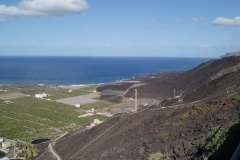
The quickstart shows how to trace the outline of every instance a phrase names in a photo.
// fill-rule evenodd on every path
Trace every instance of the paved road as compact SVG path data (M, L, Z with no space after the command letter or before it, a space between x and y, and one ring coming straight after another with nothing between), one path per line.
M63 160L61 158L54 149L53 146L53 144L56 142L51 142L48 147L49 147L49 151L52 153L55 158L57 158L57 160Z
M108 129L98 136L93 140L86 145L81 149L69 158L70 159L74 158L74 157L87 147L98 139L107 132L111 129L116 125L119 123L117 121L115 124L108 128Z

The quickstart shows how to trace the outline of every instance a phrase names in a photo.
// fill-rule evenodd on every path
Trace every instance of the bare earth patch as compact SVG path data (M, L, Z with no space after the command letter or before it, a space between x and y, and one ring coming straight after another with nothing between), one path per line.
M87 95L82 95L82 97L89 98L97 98L101 96L99 92L93 92L95 93L85 94Z
M0 95L0 99L5 100L10 100L20 98L25 97L28 95L18 92L13 92L9 93L3 94Z
M78 96L74 97L66 98L57 100L55 101L66 104L76 106L74 105L79 104L81 105L90 103L99 102L96 100L92 99L81 96Z

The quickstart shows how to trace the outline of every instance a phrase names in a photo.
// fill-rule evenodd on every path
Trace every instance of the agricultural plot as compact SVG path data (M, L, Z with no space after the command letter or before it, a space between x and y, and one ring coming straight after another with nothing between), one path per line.
M84 124L88 123L94 119L106 120L106 117L101 115L94 115L90 117L78 118L78 116L86 113L83 110L67 105L51 101L29 97L26 97L17 99L11 101L14 103L8 104L0 104L0 137L3 137L11 139L18 139L29 142L30 141L41 138L55 138Z
M85 95L89 93L88 91L82 90L73 90L72 92L68 92L68 91L58 94L53 95L48 97L48 98L52 100L56 100L66 98L70 98L71 97Z
M71 89L67 90L67 88L65 92L60 92L53 95L49 96L50 99L55 100L66 98L74 97L75 96L79 96L86 95L93 92L96 88L99 85L89 85L91 86L87 86L80 89L75 90L71 90L71 92L68 91Z
M75 106L77 104L81 104L79 105L85 104L97 102L98 101L90 98L88 98L81 96L76 96L74 97L66 98L57 100L55 101L62 103Z
M0 89L0 94L2 94L7 93L5 91L1 90Z
M28 95L18 92L12 92L10 93L0 94L0 99L5 100L10 100L23 97L26 97Z

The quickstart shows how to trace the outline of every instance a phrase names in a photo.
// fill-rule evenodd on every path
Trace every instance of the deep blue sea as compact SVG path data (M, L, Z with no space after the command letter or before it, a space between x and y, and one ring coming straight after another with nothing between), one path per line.
M183 71L189 70L195 67L199 64L207 61L211 59L207 58L167 58L125 57L0 57L0 85L29 84L59 85L71 85L94 84L114 82L114 81L128 79L132 78L136 76L149 74L162 72Z

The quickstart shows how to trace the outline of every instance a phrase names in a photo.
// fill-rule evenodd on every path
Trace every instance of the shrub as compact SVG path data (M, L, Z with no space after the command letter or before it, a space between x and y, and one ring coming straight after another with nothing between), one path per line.
M160 138L164 139L168 138L169 134L167 133L161 133L160 136Z
M207 141L205 146L205 150L207 151L209 156L213 155L219 148L224 142L226 139L226 130L220 127L214 127L210 132L208 135Z
M189 113L185 113L181 115L180 118L182 120L187 120L189 117Z
M150 154L147 160L158 160L163 157L163 154L158 152L156 153Z

